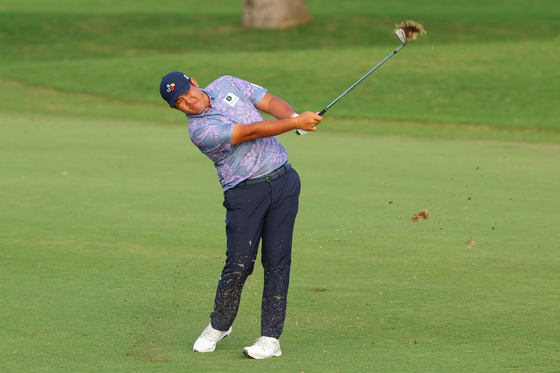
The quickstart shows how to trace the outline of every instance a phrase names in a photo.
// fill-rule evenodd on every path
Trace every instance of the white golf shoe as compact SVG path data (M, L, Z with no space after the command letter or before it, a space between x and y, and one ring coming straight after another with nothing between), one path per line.
M274 338L268 337L263 336L256 340L256 342L251 346L244 348L243 353L247 356L256 359L263 359L271 357L277 357L282 355L282 352L280 348L279 340Z
M218 342L230 334L232 330L230 326L229 330L224 332L214 329L210 323L196 341L193 347L193 351L198 352L212 352L215 350L217 342Z

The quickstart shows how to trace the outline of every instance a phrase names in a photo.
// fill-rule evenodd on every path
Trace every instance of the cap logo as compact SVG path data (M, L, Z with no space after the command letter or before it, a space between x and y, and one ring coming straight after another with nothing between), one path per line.
M167 91L168 93L174 91L175 87L175 83L170 83L172 84L167 84Z

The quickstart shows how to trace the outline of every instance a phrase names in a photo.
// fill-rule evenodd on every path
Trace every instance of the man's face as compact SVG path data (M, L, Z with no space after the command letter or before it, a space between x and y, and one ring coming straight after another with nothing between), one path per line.
M192 77L190 90L184 93L178 97L174 105L174 108L186 114L200 114L206 110L210 105L210 101L208 97L199 87L196 81Z

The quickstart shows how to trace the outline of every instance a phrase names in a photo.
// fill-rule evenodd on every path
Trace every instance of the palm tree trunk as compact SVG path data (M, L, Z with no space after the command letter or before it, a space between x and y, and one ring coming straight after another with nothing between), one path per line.
M258 28L281 29L312 21L312 17L309 11L305 0L245 0L243 11L243 28Z

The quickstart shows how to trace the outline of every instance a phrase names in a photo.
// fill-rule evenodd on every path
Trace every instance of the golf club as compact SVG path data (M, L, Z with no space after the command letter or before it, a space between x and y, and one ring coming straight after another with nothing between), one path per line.
M417 25L411 21L407 21L407 23L399 26L395 31L396 34L402 44L397 48L393 52L367 73L337 98L321 111L318 114L321 116L327 112L332 106L348 93L381 65L398 52L405 46L409 38L415 39L417 32L425 33L421 25ZM309 132L301 129L296 129L296 135L304 135Z

